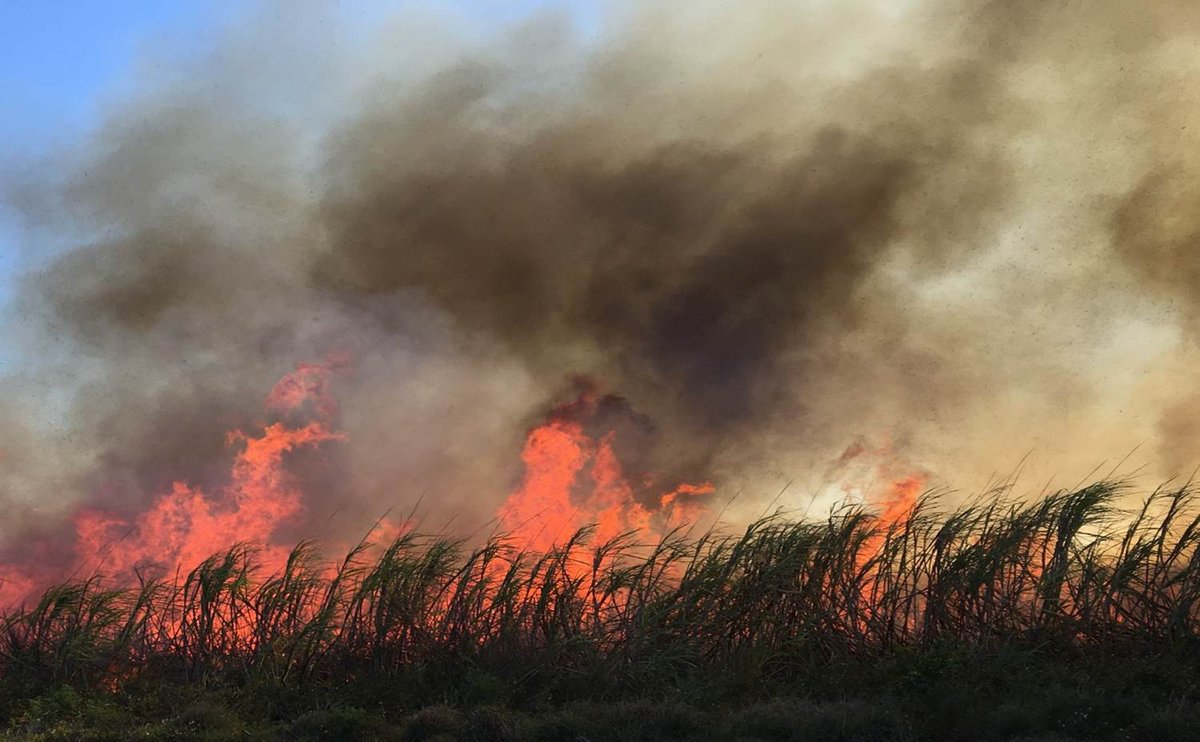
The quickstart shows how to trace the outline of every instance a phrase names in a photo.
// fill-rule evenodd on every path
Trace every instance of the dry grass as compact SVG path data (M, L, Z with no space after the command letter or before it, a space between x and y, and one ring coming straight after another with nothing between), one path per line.
M111 690L142 681L206 686L216 682L288 688L408 681L462 688L473 676L494 678L528 699L540 692L592 698L686 689L719 677L726 686L769 688L842 661L873 662L948 642L967 649L1018 646L1104 652L1156 652L1190 643L1200 628L1200 514L1191 488L1156 491L1133 513L1117 509L1127 494L1122 484L1105 482L1024 504L993 495L951 511L927 496L901 521L884 525L862 508L845 508L820 521L794 521L778 515L757 521L738 534L672 532L654 544L637 544L632 534L594 545L589 528L547 554L527 553L498 536L475 548L458 539L410 533L385 546L360 545L336 565L321 562L311 543L299 545L280 574L263 574L252 546L237 545L177 579L114 589L99 578L59 586L0 620L0 675L7 687L33 690L65 684Z

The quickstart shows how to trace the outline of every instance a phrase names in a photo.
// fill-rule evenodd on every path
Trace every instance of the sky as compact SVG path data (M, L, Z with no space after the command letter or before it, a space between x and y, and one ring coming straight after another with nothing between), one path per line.
M143 64L185 56L206 48L222 29L237 23L239 17L269 3L240 0L14 0L0 3L0 175L6 170L35 166L38 159L83 141L100 122L107 106L120 101L135 85ZM506 25L545 8L566 8L582 29L597 24L599 0L428 0L424 3L395 0L329 0L348 32L370 32L390 15L406 7L429 6L475 20L483 27ZM0 306L10 303L19 270L30 265L20 257L29 252L38 237L25 231L0 191ZM0 338L0 369L11 361L11 355Z
M105 100L116 93L134 67L139 54L150 45L168 35L174 40L199 39L219 22L221 14L229 12L234 3L216 4L199 0L173 0L169 2L145 0L46 0L39 2L11 2L0 4L0 161L6 169L29 167L40 158L85 136L97 122ZM31 246L7 203L0 213L0 299L9 299L20 254Z
M259 3L247 0L59 0L19 1L0 3L0 141L5 158L35 152L80 135L94 124L106 98L118 92L132 73L141 54L166 47L186 53L190 47L203 46L213 33ZM332 3L350 26L371 27L401 8L420 4L447 9L495 26L511 22L545 7L566 7L583 23L595 23L598 2L574 0L430 0L424 4L394 0L348 0Z
M341 392L362 490L386 497L392 482L421 473L429 491L474 492L508 479L527 421L568 396L564 373L598 377L687 449L677 459L731 483L822 472L860 439L968 487L1036 452L1055 478L1144 446L1167 477L1200 460L1200 393L1193 390L1200 324L1192 257L1196 112L1182 104L1197 57L1186 11L1147 20L1115 0L1104 6L1132 26L1087 26L1088 12L1058 4L1028 18L1002 4L931 1L900 15L888 0L734 3L724 0L602 1L526 0L14 0L0 3L0 313L0 452L9 426L8 482L32 501L48 490L88 497L119 479L129 502L222 460L224 433L296 362L323 358L329 347L360 342L365 371ZM41 227L21 225L4 195L21 195ZM491 464L477 466L479 441L504 437ZM539 9L562 11L556 17L504 31ZM181 409L199 422L176 426Z

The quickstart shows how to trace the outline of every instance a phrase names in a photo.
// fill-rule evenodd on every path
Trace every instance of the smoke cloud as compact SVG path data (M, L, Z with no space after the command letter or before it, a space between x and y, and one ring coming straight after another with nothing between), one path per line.
M520 477L518 453L526 429L573 394L580 376L608 396L614 425L629 427L627 459L676 481L710 479L753 511L794 478L806 498L841 450L862 437L887 445L946 483L973 488L1026 455L1038 475L1077 476L1142 444L1139 462L1165 477L1200 461L1191 414L1200 407L1188 369L1197 356L1197 105L1197 19L1185 3L944 3L688 2L613 5L594 34L551 12L491 35L472 33L456 18L408 11L364 41L312 9L283 18L267 4L200 59L171 62L181 75L143 81L81 148L7 177L10 200L26 221L33 251L7 326L18 360L3 382L0 489L8 540L81 502L132 514L175 481L217 482L229 468L225 432L268 419L262 398L297 362L344 358L332 383L345 441L294 454L312 517L285 537L351 531L389 507L414 507L470 529L484 525Z

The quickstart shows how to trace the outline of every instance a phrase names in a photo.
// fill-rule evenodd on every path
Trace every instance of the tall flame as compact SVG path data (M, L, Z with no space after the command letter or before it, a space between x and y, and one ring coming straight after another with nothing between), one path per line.
M86 505L77 510L72 519L74 534L74 575L100 572L121 582L132 578L136 573L147 569L161 572L188 571L215 553L239 543L252 543L261 549L262 564L271 569L283 566L288 547L269 543L279 526L295 519L304 509L301 488L286 472L285 457L291 451L346 437L331 429L327 418L337 411L329 390L329 374L336 366L332 364L299 364L295 371L284 376L267 397L266 410L276 414L312 415L318 418L292 426L282 422L266 423L257 435L234 430L227 435L227 444L238 449L233 459L228 483L209 493L184 481L176 481L144 510L131 518ZM0 590L0 605L11 605L27 597L48 580L64 578L27 564L5 565Z
M303 509L301 492L283 468L283 456L294 449L340 438L322 423L312 423L296 429L277 423L266 426L260 435L230 434L230 442L244 446L233 461L231 482L212 497L184 482L175 482L170 491L160 496L149 508L130 521L87 508L76 515L77 554L87 560L90 554L108 574L121 575L149 565L188 570L212 554L237 543L247 542L264 545L263 561L269 568L281 565L286 558L286 547L268 545L275 528L297 516Z
M524 547L542 552L565 541L583 526L595 525L598 543L628 532L660 532L677 524L693 521L703 510L705 497L715 492L712 483L684 483L665 491L656 490L653 473L641 473L637 485L630 482L615 449L616 430L608 430L597 436L588 434L584 423L595 418L599 401L595 394L587 391L576 400L555 410L550 419L529 431L521 456L525 469L523 481L499 510L500 521ZM638 497L639 490L650 495Z

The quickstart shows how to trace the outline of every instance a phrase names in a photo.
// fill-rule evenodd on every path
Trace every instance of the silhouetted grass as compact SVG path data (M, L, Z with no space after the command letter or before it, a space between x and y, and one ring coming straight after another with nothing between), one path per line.
M407 533L389 545L359 545L337 564L322 563L311 544L300 544L279 573L265 574L252 546L237 545L176 579L115 588L98 578L61 585L0 620L0 700L12 735L30 738L104 738L106 723L148 738L239 737L449 739L805 739L1038 738L1164 739L1200 719L1196 704L1200 518L1191 488L1156 491L1131 513L1118 508L1125 486L1106 481L1025 504L992 495L950 511L928 496L900 521L883 524L862 507L845 507L821 520L760 519L737 534L672 532L646 545L630 534L596 544L587 528L549 553L529 553L499 535L478 546L444 536ZM614 736L616 727L634 720L640 736Z

